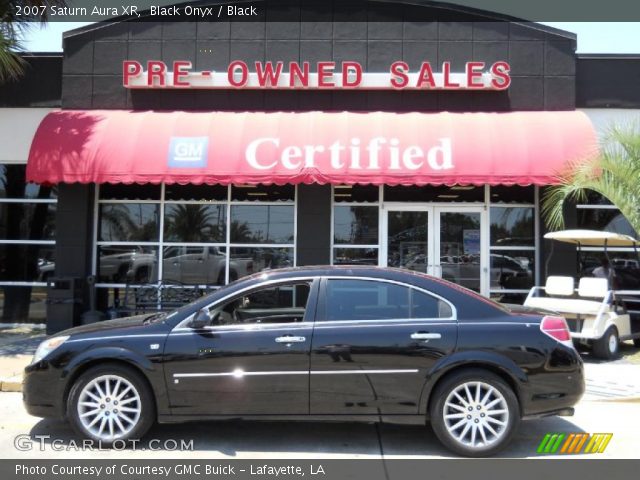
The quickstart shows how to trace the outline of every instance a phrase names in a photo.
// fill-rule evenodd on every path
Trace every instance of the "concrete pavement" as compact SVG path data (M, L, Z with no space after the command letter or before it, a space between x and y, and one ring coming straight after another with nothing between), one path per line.
M76 447L81 444L67 423L30 417L23 409L20 393L2 393L0 397L0 416L3 420L0 430L0 457L19 459L54 458L93 458L97 459L146 458L216 459L247 458L446 458L454 456L441 446L429 427L392 425L332 423L256 422L205 422L154 426L139 447L146 450L99 450L91 452L79 451ZM604 454L580 454L578 458L640 458L640 452L637 447L637 435L640 430L640 403L623 403L582 401L577 407L575 417L551 417L523 422L513 442L501 456L508 458L541 457L535 451L546 433L557 432L614 433ZM16 448L16 443L25 442L24 437L44 436L41 450L39 442L31 443L31 449L26 451ZM171 450L182 441L193 442L193 451ZM159 447L167 445L169 449L148 450L155 445Z

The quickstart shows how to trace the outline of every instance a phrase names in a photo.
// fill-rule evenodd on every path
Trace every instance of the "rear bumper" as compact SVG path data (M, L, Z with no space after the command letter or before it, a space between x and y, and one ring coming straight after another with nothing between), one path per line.
M536 371L528 371L528 381L521 391L522 417L556 415L560 412L567 412L579 402L585 391L585 384L584 365L576 349L562 345L555 348L547 360L544 366Z

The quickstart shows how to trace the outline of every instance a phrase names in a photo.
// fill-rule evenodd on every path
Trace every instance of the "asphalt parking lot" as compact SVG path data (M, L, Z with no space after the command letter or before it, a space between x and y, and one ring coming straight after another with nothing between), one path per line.
M30 417L23 409L20 393L0 393L0 416L3 420L0 429L0 457L18 459L69 458L85 458L103 459L122 458L151 459L156 458L207 459L282 458L446 458L454 456L443 448L428 427L369 424L268 422L203 422L173 425L156 425L139 445L138 452L131 449L117 451L109 450L79 451L80 442L66 423ZM640 458L640 452L637 447L637 434L640 429L640 402L620 402L584 400L577 405L575 417L551 417L523 422L512 444L501 456L511 458L540 457L536 450L545 434L551 432L614 433L605 453L577 455L582 458ZM193 440L193 451L173 450L183 442L188 444ZM30 450L22 451L28 444L26 437L35 438Z

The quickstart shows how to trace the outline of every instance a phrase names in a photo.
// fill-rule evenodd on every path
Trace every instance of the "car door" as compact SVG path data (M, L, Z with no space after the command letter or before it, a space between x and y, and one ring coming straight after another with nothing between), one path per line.
M447 301L429 292L396 282L373 278L323 278L312 343L310 381L310 414L417 414L422 390L428 373L437 362L454 351L457 340L457 325L454 306Z
M187 327L188 319L172 331L165 346L165 373L172 413L190 415L222 415L309 414L309 360L314 312L316 308L319 280L302 279L257 286L206 307L212 325L198 329Z

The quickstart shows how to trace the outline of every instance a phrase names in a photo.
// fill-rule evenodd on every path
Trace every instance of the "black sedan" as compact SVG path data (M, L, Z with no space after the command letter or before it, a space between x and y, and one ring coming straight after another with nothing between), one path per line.
M78 327L59 333L43 342L25 371L24 402L28 412L35 416L67 418L79 434L104 445L141 437L153 423L228 418L260 419L430 422L440 441L459 454L474 456L492 455L508 444L522 418L556 414L570 415L584 391L583 363L573 347L565 319L519 308L509 309L454 284L406 270L345 266L341 267L311 267L276 270L247 277L168 314L139 316Z

